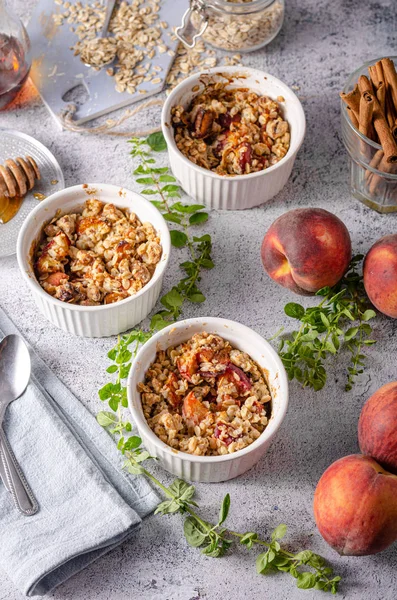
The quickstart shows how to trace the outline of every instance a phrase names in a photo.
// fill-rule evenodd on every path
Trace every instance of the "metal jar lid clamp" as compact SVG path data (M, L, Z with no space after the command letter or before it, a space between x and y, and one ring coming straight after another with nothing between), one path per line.
M208 25L208 19L206 11L206 8L212 6L204 0L191 0L190 6L184 14L182 18L182 22L180 26L175 29L175 34L177 37L186 47L191 49L195 47L197 39L203 35ZM200 29L197 29L192 22L191 17L194 12L196 12L201 17L202 25ZM186 31L193 29L194 32L190 40L186 36Z

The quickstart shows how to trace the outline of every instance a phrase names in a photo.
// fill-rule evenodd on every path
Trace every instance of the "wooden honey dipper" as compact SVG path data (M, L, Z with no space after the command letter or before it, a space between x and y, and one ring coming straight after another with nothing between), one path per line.
M24 159L18 156L15 160L11 159L7 159L4 163L4 165L0 165L0 196L11 198L18 196L20 197L24 197L28 191L34 187L36 179L40 181L40 171L34 159L27 155Z

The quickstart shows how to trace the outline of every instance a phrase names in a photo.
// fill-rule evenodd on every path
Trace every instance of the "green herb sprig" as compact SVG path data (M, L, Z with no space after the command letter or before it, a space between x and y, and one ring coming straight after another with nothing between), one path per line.
M206 223L208 219L208 213L204 211L205 206L197 204L183 204L179 201L173 200L181 197L181 189L168 167L158 167L152 153L166 150L166 143L162 133L155 133L144 139L134 138L129 141L132 145L131 155L140 160L140 164L134 171L137 183L146 187L140 192L148 197L156 196L160 198L151 200L152 204L158 208L168 222L178 226L178 229L170 229L171 244L177 248L187 248L190 255L189 259L181 263L180 267L184 273L184 277L166 294L160 300L164 308L152 317L150 327L151 331L157 331L175 321L181 316L183 303L187 300L194 303L202 303L206 298L198 286L201 280L201 273L203 269L211 269L215 266L211 258L212 242L210 234L195 236L190 234L190 228Z
M131 367L131 361L135 357L140 346L150 339L154 333L181 318L184 302L202 303L206 298L198 286L201 280L202 271L215 267L211 257L212 241L209 233L199 236L191 235L190 230L208 221L208 214L202 205L188 205L174 200L181 197L181 190L168 167L159 167L153 154L164 151L167 147L163 134L161 132L152 134L145 139L134 138L129 141L132 146L131 155L140 162L133 172L137 183L146 187L140 193L150 196L157 196L156 200L150 200L168 221L179 228L170 230L171 242L174 247L188 249L189 259L182 262L180 267L184 274L180 281L159 299L164 308L152 316L148 331L137 329L119 337L117 344L108 353L108 357L113 363L107 369L107 373L115 376L116 380L108 382L98 391L100 399L107 402L111 411L101 411L98 415L99 424L110 428L111 433L120 435L123 430L130 431L131 425L123 421L121 409L127 407L127 396L125 382Z
M299 329L281 337L278 350L290 380L297 379L304 387L308 386L317 391L323 388L327 379L325 364L328 358L336 355L344 347L350 352L350 363L347 369L346 391L351 390L359 374L363 372L365 357L364 348L376 342L371 338L372 328L369 321L377 315L372 308L364 289L362 276L357 269L363 258L361 254L352 259L347 273L337 285L331 288L326 287L318 291L317 295L323 298L317 306L306 309L298 303L289 303L283 308L287 315L302 322Z
M294 553L282 548L280 542L286 534L288 526L281 524L273 531L269 540L262 540L256 532L239 533L225 527L225 522L228 516L231 502L229 493L224 498L220 508L218 520L215 524L204 519L197 513L198 504L194 501L195 486L177 478L168 488L141 464L146 460L152 458L141 446L141 439L133 434L126 438L122 435L118 442L118 447L126 459L124 466L133 475L144 475L163 492L165 499L158 506L154 514L165 515L179 513L186 516L183 528L185 538L191 547L202 548L201 553L209 557L218 558L226 554L235 542L241 544L248 550L263 546L267 549L256 557L256 570L258 574L281 572L289 573L296 581L297 587L301 589L318 589L336 594L341 577L333 575L333 569L327 565L323 557L309 550ZM98 416L99 422L113 432L115 423L106 423ZM121 435L117 425L117 434ZM127 428L126 433L131 430Z

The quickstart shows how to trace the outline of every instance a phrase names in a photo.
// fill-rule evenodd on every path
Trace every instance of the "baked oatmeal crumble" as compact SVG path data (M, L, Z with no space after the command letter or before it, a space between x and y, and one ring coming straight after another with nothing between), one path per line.
M67 303L91 306L113 303L134 295L149 282L162 255L159 235L149 222L142 223L136 215L127 209L121 209L112 204L106 204L94 198L86 201L82 212L55 216L52 221L43 227L41 238L35 253L34 266L36 275L40 284L44 290L56 298Z
M229 454L245 448L257 439L267 426L271 411L271 396L262 370L250 356L234 347L220 336L207 333L198 333L181 345L158 351L154 361L146 372L144 382L138 385L145 417L150 427L159 438L174 449L196 455L211 456Z
M261 96L246 88L229 88L226 83L209 81L201 93L195 96L187 109L180 105L172 108L172 119L176 144L179 150L194 163L221 175L238 175L247 174L263 170L275 164L285 156L289 148L290 142L289 125L283 118L279 102L266 96Z

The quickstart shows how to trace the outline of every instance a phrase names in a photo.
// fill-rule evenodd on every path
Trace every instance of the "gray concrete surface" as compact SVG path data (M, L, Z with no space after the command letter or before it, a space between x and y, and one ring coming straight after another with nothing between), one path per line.
M204 229L213 235L216 268L204 276L201 286L208 299L204 304L186 307L185 316L206 315L227 317L245 323L267 337L283 326L292 327L282 310L285 303L296 298L269 280L262 270L259 252L262 237L274 219L292 207L315 206L329 209L343 219L351 233L354 250L365 252L379 236L396 231L396 215L381 216L362 205L349 195L347 156L341 142L338 92L350 72L367 59L395 54L396 8L394 0L334 0L287 0L286 20L281 34L267 49L243 56L244 64L269 71L299 91L307 117L307 135L289 183L277 197L267 205L244 213L213 213ZM236 531L258 531L265 536L280 521L289 524L288 543L294 549L305 545L326 556L344 580L339 596L351 600L391 600L397 597L396 571L397 545L374 557L341 558L321 539L313 521L312 502L315 485L325 468L336 458L358 451L356 432L361 405L380 385L397 378L395 333L397 322L378 317L375 327L376 346L371 348L367 369L351 393L344 393L343 355L330 368L328 385L319 393L301 389L294 381L290 387L290 407L282 429L266 457L254 469L233 482L215 485L198 485L198 499L206 516L215 518L221 498L229 490L232 500L229 524ZM324 598L321 592L296 590L294 580L284 575L261 577L255 574L255 553L238 549L222 560L208 559L186 545L180 516L148 517L134 542L127 542L60 587L48 597L57 600L103 600L131 598L146 600L187 600L199 597L207 600L278 599ZM115 339L77 339L52 327L38 314L13 257L0 262L0 303L46 362L94 413L101 407L96 391L106 380L107 353ZM42 103L25 92L18 107L0 115L0 124L33 135L52 150L63 168L67 185L89 181L115 183L136 189L132 176L133 166L126 141L109 137L85 137L58 130ZM166 291L179 277L178 264L184 258L184 251L175 251L163 286ZM0 600L21 600L21 594L0 574ZM11 3L26 20L34 2L15 0ZM153 111L144 116L148 125L159 121L159 112ZM166 482L171 478L159 467L155 472Z

